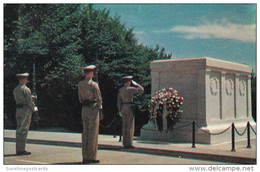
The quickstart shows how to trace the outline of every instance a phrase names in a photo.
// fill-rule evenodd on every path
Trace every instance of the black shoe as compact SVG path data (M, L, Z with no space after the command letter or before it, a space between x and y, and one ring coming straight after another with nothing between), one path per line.
M93 164L94 163L99 163L101 161L97 160L91 160Z
M95 163L99 163L101 161L97 160L83 160L82 164L83 163L84 164Z
M82 163L83 164L89 164L91 162L87 160L83 160Z
M17 152L17 155L31 155L31 152L24 151L22 152Z
M124 148L128 149L132 148L136 148L133 146L124 146Z

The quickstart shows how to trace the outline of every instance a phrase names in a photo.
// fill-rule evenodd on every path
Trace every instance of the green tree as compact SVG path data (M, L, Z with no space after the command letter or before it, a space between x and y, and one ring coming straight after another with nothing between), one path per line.
M159 49L159 46L152 48L144 46L138 43L133 32L133 28L126 28L120 21L120 16L109 16L109 10L96 10L93 5L65 4L22 4L17 6L17 16L10 22L15 31L13 35L5 35L5 41L14 40L8 44L9 49L5 49L5 52L13 53L12 58L8 53L5 58L5 62L9 65L5 67L5 71L11 70L11 63L16 70L13 71L12 76L16 73L22 70L32 72L32 62L36 62L38 102L40 109L42 127L63 127L73 131L80 131L81 127L80 106L77 95L77 85L80 80L84 78L81 69L84 65L91 64L97 65L98 77L104 103L104 110L105 120L101 123L106 124L110 122L117 112L116 104L117 92L121 85L121 77L125 75L133 75L137 81L141 83L145 89L145 93L136 97L140 110L141 123L145 123L147 116L147 105L150 99L151 85L150 63L152 60L170 58L171 54L166 54L164 48ZM12 100L12 95L9 94L4 96ZM10 111L6 110L7 117L11 115ZM11 103L8 99L5 104ZM13 63L9 62L11 58Z
M68 101L64 101L64 93L69 97L71 96L65 93L74 94L70 91L76 89L76 82L75 82L80 75L78 67L83 63L82 58L77 51L79 45L78 35L80 34L78 28L76 27L79 21L76 12L78 9L79 5L55 5L28 4L24 5L19 5L17 19L13 21L16 27L13 38L14 42L12 52L17 55L13 57L5 56L8 59L12 59L16 68L13 75L18 72L25 71L32 72L32 63L35 59L37 74L37 86L39 101L38 100L39 106L43 108L40 112L44 113L41 118L43 123L48 126L55 125L62 125L60 121L66 116L68 109L62 107L68 107ZM12 97L12 95L10 94L4 97ZM10 67L6 67L7 71L9 71Z
M18 66L15 60L13 60L17 58L17 54L15 50L15 43L14 34L13 34L16 29L16 25L13 22L17 20L18 16L17 9L18 11L19 6L14 4L12 5L4 5L4 126L7 128L11 128L15 127L15 118L14 113L15 115L15 110L13 107L15 103L13 98L12 95L12 90L15 86L16 85L16 81L14 76L15 72L15 70Z

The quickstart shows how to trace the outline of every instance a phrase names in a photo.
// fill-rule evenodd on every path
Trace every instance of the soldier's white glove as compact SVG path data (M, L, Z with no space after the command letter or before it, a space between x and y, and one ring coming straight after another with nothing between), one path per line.
M37 106L35 106L33 112L37 112L38 110Z
M132 81L133 85L137 87L138 87L139 90L144 91L143 87L133 80Z
M132 81L133 85L138 86L139 84L133 80Z
M120 112L119 111L119 116L122 117L123 117L122 113Z

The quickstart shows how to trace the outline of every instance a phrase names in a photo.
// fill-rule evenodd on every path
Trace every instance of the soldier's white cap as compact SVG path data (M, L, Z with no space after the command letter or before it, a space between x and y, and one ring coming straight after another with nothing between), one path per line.
M82 68L84 71L87 70L93 70L97 67L94 65L90 65Z
M16 74L16 77L28 77L29 75L29 73L20 73Z
M124 80L132 80L133 78L133 76L125 76L121 78Z

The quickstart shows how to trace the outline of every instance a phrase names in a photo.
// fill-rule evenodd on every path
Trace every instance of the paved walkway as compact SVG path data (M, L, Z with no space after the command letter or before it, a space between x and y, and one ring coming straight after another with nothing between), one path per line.
M99 135L99 144L98 157L101 161L101 164L189 164L187 165L202 164L256 164L256 139L251 139L251 149L246 148L248 142L244 141L236 142L236 152L231 152L231 143L227 143L212 145L196 144L196 148L191 148L191 143L168 143L149 141L141 141L137 136L134 140L135 149L126 149L122 147L122 142L118 142L118 136L116 139L111 135ZM42 164L81 164L81 133L44 132L36 131L30 131L28 137L27 146L27 150L32 152L32 155L26 156L15 156L15 130L4 130L4 165L13 164L33 164L37 165Z

